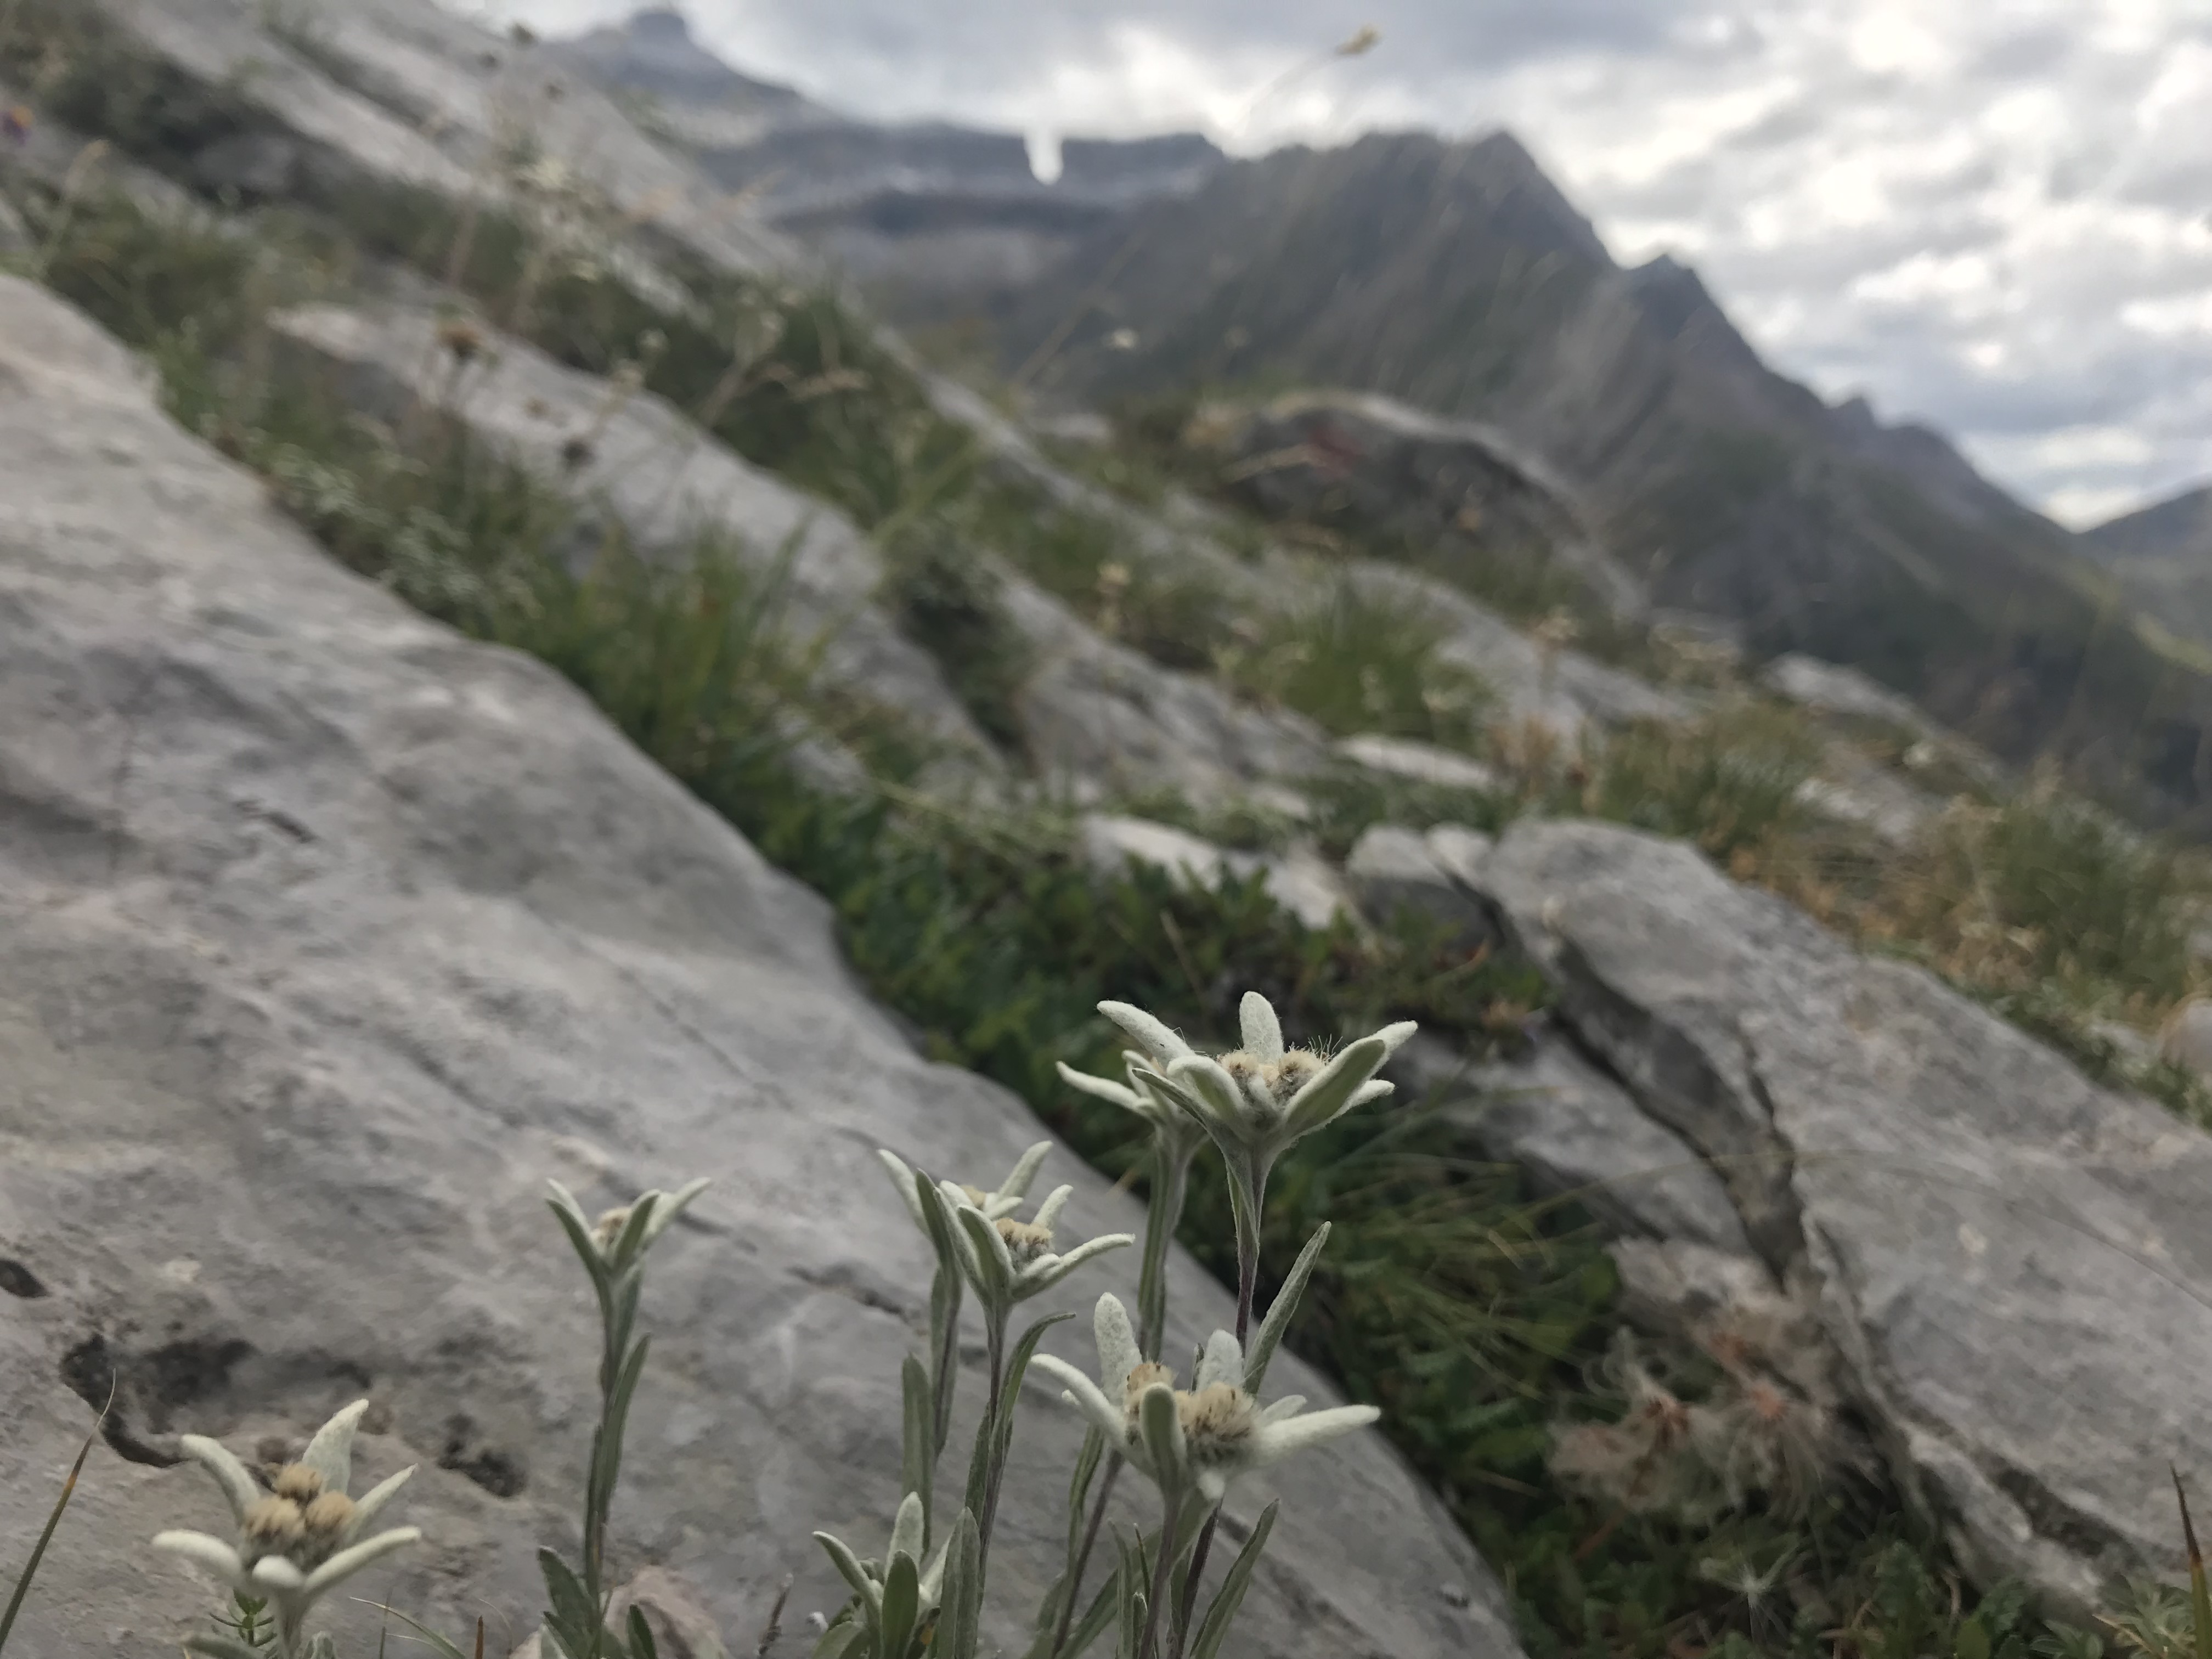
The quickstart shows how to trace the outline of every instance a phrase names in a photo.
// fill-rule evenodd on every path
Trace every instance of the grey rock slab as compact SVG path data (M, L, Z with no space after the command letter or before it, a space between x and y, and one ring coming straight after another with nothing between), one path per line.
M1376 823L1363 832L1346 858L1343 876L1370 920L1381 924L1403 910L1444 928L1455 946L1470 951L1491 939L1494 931L1487 911L1438 860L1422 833L1395 825Z
M1447 1119L1486 1159L1522 1166L1539 1190L1550 1194L1571 1194L1615 1231L1656 1240L1680 1240L1746 1258L1752 1251L1724 1185L1686 1141L1644 1114L1620 1085L1554 1031L1540 1030L1525 1054L1505 1060L1469 1060L1438 1039L1419 1035L1402 1052L1399 1076L1410 1092L1443 1102Z
M1430 855L1451 878L1472 893L1480 893L1480 868L1494 849L1495 843L1492 836L1463 824L1444 823L1432 826L1423 837Z
M744 460L662 399L563 367L527 343L483 328L481 349L461 362L440 342L440 319L429 311L395 305L372 310L321 305L280 314L272 327L308 374L325 376L348 403L397 426L449 415L483 443L526 465L557 488L611 514L644 549L679 554L704 534L731 544L781 595L784 623L803 641L823 641L822 677L913 720L920 729L981 759L991 750L927 653L905 637L873 599L884 570L876 550L842 513Z
M1031 758L1042 774L1095 791L1170 787L1200 804L1213 805L1243 793L1255 782L1302 779L1324 766L1328 749L1320 731L1298 715L1242 704L1211 680L1165 667L1092 629L1057 599L1023 577L1007 573L1001 583L1006 613L1030 647L1036 665L1015 698L1015 710Z
M1970 1570L1984 1578L2011 1571L2078 1610L2118 1571L2166 1569L2173 1559L2167 1467L2212 1463L2212 1139L2149 1102L2098 1087L2053 1052L1912 966L1860 954L1778 898L1734 884L1692 848L1605 824L1525 819L1510 830L1480 872L1484 890L1559 989L1559 1015L1653 1116L1674 1129L1723 1175L1754 1249L1772 1271L1808 1282L1856 1397L1877 1425L1900 1476L1942 1517Z
M1487 793L1498 789L1500 781L1495 770L1470 757L1434 744L1382 734L1363 733L1340 739L1334 747L1339 754L1369 770L1407 781L1443 787Z
M223 1505L199 1469L165 1464L183 1431L285 1448L349 1397L376 1402L362 1473L422 1466L392 1516L428 1536L361 1587L457 1637L481 1613L517 1643L539 1605L536 1546L568 1548L592 1410L591 1298L541 1202L546 1176L564 1178L594 1209L697 1174L718 1183L659 1248L641 1316L655 1339L615 1510L617 1576L655 1565L684 1576L729 1640L750 1639L787 1571L793 1625L843 1600L807 1531L822 1525L879 1548L897 1497L898 1364L925 1328L927 1275L874 1148L969 1178L996 1179L1038 1127L1004 1090L918 1056L840 963L825 907L651 765L550 669L434 626L323 556L245 474L169 423L129 355L49 295L0 282L0 1251L46 1293L7 1292L0 1340L0 1560L21 1560L90 1413L79 1394L120 1370L118 1416L93 1462L14 1638L26 1656L167 1653L214 1603L208 1589L144 1540L163 1526L219 1524ZM1286 1507L1235 1644L1240 1655L1513 1655L1498 1587L1378 1435L1338 1442L1231 1494L1242 1522L1277 1491ZM1040 1386L1017 1437L987 1640L1012 1646L1061 1548L1061 1496L1080 1425ZM1063 1154L1045 1176L1074 1183L1070 1235L1133 1228L1138 1206ZM1230 1317L1230 1298L1178 1257L1175 1349ZM343 1600L330 1609L346 1651L373 1651L376 1614ZM1063 1307L1133 1284L1127 1261L1071 1282ZM1285 1356L1277 1386L1329 1400L1328 1384ZM1048 1338L1055 1352L1088 1355L1080 1325Z

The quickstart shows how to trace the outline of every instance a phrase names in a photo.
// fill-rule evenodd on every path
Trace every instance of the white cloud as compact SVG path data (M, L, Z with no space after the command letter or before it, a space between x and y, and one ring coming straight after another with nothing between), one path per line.
M1527 140L1625 261L1673 248L1692 260L1771 362L1832 397L1863 390L1886 417L1923 419L1949 432L2001 482L2069 520L2212 477L2212 6L2207 0L691 0L699 31L734 62L860 113L940 116L1027 132L1127 134L1195 125L1247 153L1286 141L1338 142L1369 127L1418 125L1458 135L1504 124ZM624 0L500 0L544 27L571 27L625 10ZM1384 33L1379 51L1349 63L1328 57L1329 45L1370 18Z

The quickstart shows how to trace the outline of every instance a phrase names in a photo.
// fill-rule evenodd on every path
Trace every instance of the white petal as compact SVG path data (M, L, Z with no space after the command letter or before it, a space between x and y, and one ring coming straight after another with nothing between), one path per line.
M1162 1022L1151 1014L1126 1003L1106 1001L1098 1004L1099 1012L1113 1021L1158 1062L1165 1064L1193 1054L1189 1045Z
M1185 1085L1188 1095L1194 1099L1204 1115L1222 1124L1243 1127L1248 1115L1243 1092L1234 1078L1218 1063L1208 1056L1194 1055L1171 1062L1167 1073L1172 1080Z
M181 1436L179 1444L184 1452L207 1468L220 1484L233 1510L234 1519L242 1525L246 1511L264 1495L241 1462L224 1447L212 1438L194 1435Z
M1120 1299L1109 1292L1102 1294L1094 1311L1094 1335L1100 1359L1100 1381L1106 1392L1117 1400L1124 1395L1127 1376L1141 1361L1141 1355L1128 1312Z
M1328 1123L1349 1109L1354 1092L1369 1081L1388 1055L1388 1046L1380 1036L1368 1036L1346 1046L1294 1095L1283 1113L1285 1131L1292 1139Z
M641 1242L641 1251L650 1247L677 1218L711 1182L711 1177L697 1177L672 1194L660 1194Z
M172 1530L157 1534L151 1541L154 1547L187 1558L231 1585L242 1584L246 1577L245 1565L232 1546L207 1534L188 1530Z
M311 1597L322 1594L335 1584L371 1565L379 1559L421 1539L420 1528L410 1527L389 1530L339 1552L320 1565L306 1580L303 1592Z
M255 1564L247 1577L253 1585L271 1590L283 1592L298 1592L305 1589L307 1580L296 1565L282 1556L264 1556Z
M1135 1091L1109 1079L1076 1071L1063 1061L1056 1063L1058 1073L1063 1081L1074 1089L1133 1111L1139 1109L1140 1101Z
M362 1532L415 1473L415 1466L409 1466L370 1489L356 1504L354 1513L339 1537L341 1546L349 1544Z
M1059 1216L1074 1191L1073 1185L1064 1185L1054 1189L1040 1205L1035 1215L1033 1224L1048 1232L1053 1230Z
M1127 1234L1104 1235L1085 1241L1063 1255L1044 1256L1013 1275L1016 1300L1027 1299L1059 1283L1082 1265L1106 1252L1134 1244L1134 1236Z
M357 1425L369 1403L365 1398L340 1409L317 1431L299 1461L322 1476L325 1491L344 1494L349 1487L352 1449Z
M1305 1395L1292 1395L1284 1396L1262 1408L1256 1419L1261 1427L1299 1415L1307 1402Z
M1384 1042L1386 1056L1394 1054L1419 1030L1418 1022L1402 1021L1386 1026L1374 1035Z
M1233 1333L1218 1328L1208 1337L1198 1364L1194 1386L1200 1389L1218 1382L1241 1388L1244 1374L1244 1362L1241 1348Z
M1247 992L1241 1000L1239 1011L1243 1048L1263 1061L1280 1060L1285 1051L1279 1020L1267 999L1255 992Z
M1368 1425L1379 1419L1380 1412L1371 1406L1353 1406L1327 1409L1256 1426L1245 1443L1243 1463L1254 1468L1271 1464L1306 1448L1322 1443Z
M887 1150L878 1149L878 1156L888 1170L915 1225L927 1234L927 1224L921 1206L914 1172L903 1161Z
M1053 1148L1053 1141L1044 1140L1032 1145L1024 1152L1012 1170L994 1191L994 1197L1020 1199L1024 1197L1045 1158Z
M1126 1422L1121 1407L1110 1403L1094 1381L1076 1367L1052 1355L1040 1353L1032 1358L1031 1367L1041 1369L1064 1385L1066 1398L1106 1437L1109 1445L1120 1449L1126 1437Z

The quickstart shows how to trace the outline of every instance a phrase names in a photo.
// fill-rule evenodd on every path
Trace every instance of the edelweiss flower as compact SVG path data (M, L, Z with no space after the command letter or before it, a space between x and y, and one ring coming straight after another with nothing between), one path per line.
M812 1534L865 1603L868 1622L873 1626L884 1618L886 1587L902 1557L915 1571L917 1595L911 1617L914 1626L923 1624L939 1606L951 1536L950 1530L926 1565L920 1563L926 1524L922 1500L918 1493L909 1492L902 1500L896 1515L888 1551L881 1568L873 1561L862 1561L840 1539L820 1530Z
M1056 1357L1039 1353L1031 1362L1066 1384L1066 1397L1167 1494L1194 1487L1208 1502L1218 1503L1236 1478L1371 1423L1380 1415L1373 1407L1352 1406L1304 1413L1304 1398L1288 1395L1263 1407L1245 1389L1246 1357L1231 1333L1217 1329L1206 1344L1191 1390L1176 1390L1169 1367L1142 1360L1128 1315L1118 1298L1108 1293L1097 1304L1094 1324L1101 1368L1098 1382Z
M947 1181L939 1182L935 1189L952 1232L965 1278L988 1304L1012 1306L1049 1289L1092 1258L1135 1242L1132 1234L1107 1235L1085 1241L1062 1255L1054 1251L1054 1223L1074 1189L1066 1184L1047 1195L1028 1223L1015 1218L1024 1194L1050 1142L1030 1148L998 1192L988 1193ZM909 1167L888 1151L878 1152L925 1237L933 1238L922 1204L924 1187Z
M242 1463L216 1441L199 1436L182 1437L181 1449L210 1472L230 1503L240 1533L235 1546L196 1530L166 1531L154 1537L153 1545L192 1559L241 1595L268 1601L274 1606L283 1654L296 1651L306 1616L321 1595L384 1556L421 1537L417 1528L400 1528L356 1542L415 1470L410 1465L354 1500L347 1495L354 1435L368 1401L361 1400L340 1411L317 1432L298 1462L279 1470L270 1492L262 1492Z
M1277 1015L1264 996L1248 992L1239 1005L1243 1047L1216 1059L1198 1054L1163 1023L1130 1005L1106 1001L1099 1008L1146 1050L1153 1064L1133 1066L1133 1077L1180 1106L1205 1127L1232 1162L1248 1159L1264 1170L1287 1146L1352 1109L1392 1093L1393 1085L1374 1079L1374 1073L1418 1028L1403 1021L1350 1044L1333 1057L1285 1046Z

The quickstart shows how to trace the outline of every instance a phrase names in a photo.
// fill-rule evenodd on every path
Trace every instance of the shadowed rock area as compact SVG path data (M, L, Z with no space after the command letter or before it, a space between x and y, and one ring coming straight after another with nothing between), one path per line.
M210 1432L258 1456L281 1453L348 1398L374 1401L364 1473L425 1466L392 1515L428 1537L360 1588L458 1637L480 1612L510 1646L526 1633L540 1597L533 1547L568 1548L592 1414L592 1310L539 1196L556 1175L596 1208L699 1173L718 1182L657 1254L643 1316L655 1337L617 1507L619 1572L659 1565L684 1574L732 1644L748 1641L787 1571L794 1621L844 1599L806 1532L824 1526L879 1548L897 1492L897 1364L925 1318L921 1255L872 1155L883 1145L934 1170L994 1179L1037 1131L1013 1097L966 1073L922 1063L840 966L823 907L643 759L546 668L428 624L319 554L244 474L168 423L127 355L51 295L9 278L0 294L0 1560L24 1557L96 1397L118 1382L118 1409L15 1635L26 1656L167 1651L213 1601L208 1589L144 1544L161 1527L216 1524L221 1501L198 1469L172 1467L178 1433ZM1249 1522L1274 1486L1289 1500L1231 1649L1292 1656L1513 1656L1494 1583L1378 1437L1341 1440L1231 1494L1231 1522ZM1012 1645L1050 1565L1077 1424L1040 1388L1016 1442L986 1641ZM1065 1155L1047 1175L1077 1184L1070 1232L1134 1227L1137 1208ZM1229 1316L1227 1297L1179 1260L1176 1350ZM1133 1279L1133 1261L1072 1282L1069 1306ZM340 1605L341 1635L373 1644L374 1611ZM1279 1386L1326 1399L1322 1380L1285 1358ZM1086 1359L1080 1324L1048 1346Z

